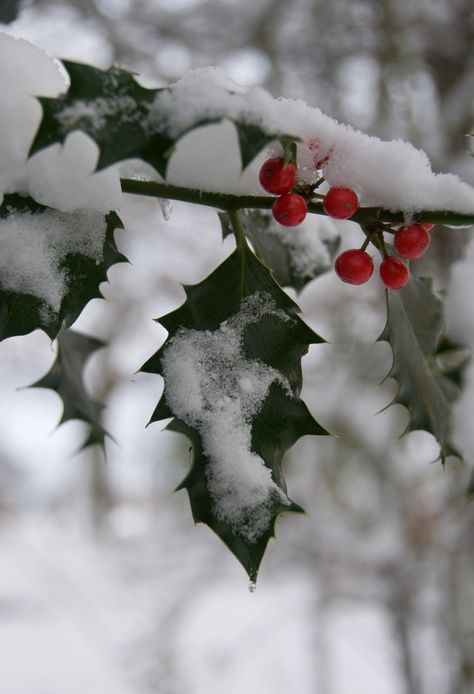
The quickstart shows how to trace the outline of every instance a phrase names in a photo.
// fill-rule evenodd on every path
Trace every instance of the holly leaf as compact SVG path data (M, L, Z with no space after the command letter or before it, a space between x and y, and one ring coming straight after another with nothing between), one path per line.
M31 198L14 195L6 195L0 209L0 339L28 333L38 328L43 329L51 338L55 339L64 321L68 326L74 322L90 300L101 296L99 285L107 279L107 271L113 264L128 261L117 249L114 240L114 230L123 226L116 213L103 214L95 211L81 210L71 213L66 213L38 204Z
M278 137L278 135L264 132L260 126L237 121L234 121L237 132L241 156L242 166L244 170L253 160L267 145Z
M100 423L100 417L104 405L92 398L86 389L83 379L83 372L87 361L95 352L105 346L104 342L77 332L63 327L57 336L57 356L49 372L42 378L29 387L46 388L56 391L63 403L63 413L58 426L69 420L78 419L90 425L90 434L80 450L91 445L98 444L104 448L104 438L107 433Z
M70 87L66 93L56 98L38 96L43 112L43 118L30 150L30 156L54 143L63 143L69 133L78 130L85 132L97 143L99 150L97 170L130 158L137 158L150 163L164 178L171 155L178 140L193 129L226 119L233 121L237 131L243 169L247 166L268 143L278 137L279 133L267 132L259 125L260 118L254 116L255 123L245 110L237 117L228 99L234 93L212 85L217 98L200 108L195 107L199 100L194 86L189 90L179 83L170 87L159 89L147 89L137 83L132 73L116 67L103 70L84 64L64 60L63 64L70 77ZM187 117L180 123L177 116L185 113Z
M443 371L436 357L444 332L442 302L433 292L431 279L412 276L407 286L398 291L387 291L387 322L384 330L379 339L388 341L392 349L393 361L388 377L394 378L398 386L397 392L392 403L398 403L407 407L409 419L406 431L418 429L429 431L437 440L440 447L440 455L443 462L448 455L458 455L449 437L449 428L451 412L451 404L459 391L452 380L448 382L448 371Z
M192 467L180 487L188 491L194 520L206 523L222 539L243 565L251 579L255 580L268 540L273 536L276 517L285 511L301 512L301 508L288 498L281 466L284 453L304 434L328 434L312 417L300 396L302 378L300 361L310 344L324 342L298 316L299 308L274 281L269 270L246 245L234 252L208 277L199 284L185 287L186 303L158 320L170 333L165 343L142 367L142 371L163 375L165 383L164 393L149 422L173 417L167 428L185 434L191 441L194 453Z
M7 24L13 21L17 18L21 4L21 0L3 0L0 4L0 23Z
M296 228L288 229L277 223L270 212L265 210L246 210L241 213L242 226L256 253L271 270L277 282L282 286L293 287L298 293L313 279L328 271L332 267L334 258L340 246L340 237L333 222L328 218L318 215ZM232 233L232 227L227 212L218 213L221 224L223 238Z
M53 143L63 143L69 133L78 130L85 132L97 143L99 150L97 170L128 158L140 158L154 166L162 174L174 144L174 140L159 133L149 134L145 125L152 105L159 90L144 88L136 82L130 72L114 67L104 71L89 65L63 60L63 64L69 75L70 85L67 93L56 98L38 97L43 110L43 118L30 150L30 156Z
M457 398L460 394L465 370L471 358L471 351L468 347L454 342L444 334L436 350L434 363L445 388L448 399L453 400Z

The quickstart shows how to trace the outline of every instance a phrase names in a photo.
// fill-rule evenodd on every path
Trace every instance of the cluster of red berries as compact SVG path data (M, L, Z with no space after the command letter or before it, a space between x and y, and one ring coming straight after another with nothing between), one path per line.
M400 257L407 260L419 259L426 251L430 243L429 231L433 228L434 224L422 223L401 226L395 233L393 246L395 251L400 258L393 256L385 254L379 269L380 277L385 287L394 290L404 287L409 282L409 270ZM366 283L372 275L374 270L374 264L371 256L363 248L357 249L350 249L339 255L335 263L335 269L338 276L345 282L356 285Z
M278 195L272 206L273 217L282 225L291 227L299 224L305 219L307 211L307 205L303 196L295 192L291 192L296 185L297 177L296 168L292 162L286 162L284 158L280 157L276 157L265 161L260 170L259 179L262 186L266 191L272 194Z
M384 256L380 268L380 277L385 287L395 290L404 287L409 279L409 270L401 258L408 260L420 258L428 248L430 241L429 232L434 224L417 223L403 226L396 231L382 227L374 232L379 241L378 247L382 250ZM260 170L259 179L262 186L267 192L277 195L272 207L273 217L282 225L291 227L296 226L305 219L307 212L307 204L304 196L294 190L297 184L297 173L295 165L280 156L266 160ZM335 263L335 272L345 282L356 285L366 283L374 272L373 258L365 251L371 234L361 248L348 250L339 255ZM323 200L323 207L327 215L337 219L348 219L353 216L359 207L358 195L350 188L336 187L329 190ZM393 246L395 251L400 258L390 255L386 252L383 236L384 230L395 234ZM315 191L313 186L309 194Z
M282 225L291 227L296 226L305 219L307 212L307 204L305 198L299 193L293 191L297 182L297 173L295 165L281 157L276 157L265 161L260 170L259 178L261 186L268 192L278 196L272 205L272 212L275 219ZM339 219L348 219L355 213L359 206L359 201L355 192L347 188L333 188L328 191L323 201L323 206L327 214Z

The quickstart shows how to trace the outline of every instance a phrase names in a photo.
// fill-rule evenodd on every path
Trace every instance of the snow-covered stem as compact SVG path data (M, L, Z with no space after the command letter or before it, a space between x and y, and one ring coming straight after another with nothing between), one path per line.
M217 208L222 210L253 209L271 209L275 198L271 196L261 195L239 195L217 192L212 192L172 185L167 183L155 181L145 181L138 179L121 178L122 191L126 193L183 201ZM445 224L449 226L467 226L474 225L474 214L464 214L452 211L438 211L422 210L413 215L413 221L419 221ZM362 223L377 221L398 224L406 222L406 214L402 212L393 212L377 207L365 207L360 209L351 217L351 221ZM326 215L321 202L308 202L308 212Z

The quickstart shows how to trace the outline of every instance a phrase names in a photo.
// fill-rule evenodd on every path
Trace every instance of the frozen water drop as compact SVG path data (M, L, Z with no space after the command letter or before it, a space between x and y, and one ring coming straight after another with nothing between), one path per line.
M256 582L252 580L249 583L248 589L250 593L255 593L256 589Z
M163 198L159 198L158 201L165 221L168 221L170 219L173 207L173 202L168 199Z

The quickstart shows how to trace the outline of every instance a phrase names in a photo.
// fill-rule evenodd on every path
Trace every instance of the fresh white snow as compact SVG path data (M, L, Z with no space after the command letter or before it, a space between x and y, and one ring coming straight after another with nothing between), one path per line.
M36 213L13 212L7 217L0 220L0 287L5 290L37 296L45 301L53 311L59 311L62 300L68 289L69 279L66 269L62 265L68 253L77 253L100 262L106 229L105 217L99 212L84 210L66 214L50 208L42 212Z
M38 153L27 161L27 155L41 119L42 109L36 96L56 97L67 89L68 76L61 63L23 39L17 39L0 31L0 50L2 57L2 69L0 77L0 160L2 164L0 172L0 202L4 193L18 193L31 196L39 202L63 211L70 211L82 208L89 208L100 211L108 211L117 207L120 200L120 186L117 170L113 167L104 172L94 173L99 150L93 141L81 133L74 133L66 139L64 147L54 146Z
M194 124L211 118L226 118L261 127L265 132L277 134L290 134L302 140L298 148L300 178L314 180L316 166L320 166L330 186L345 186L355 190L364 206L381 206L387 209L404 211L408 215L416 211L426 209L474 213L474 190L455 175L433 173L427 155L407 142L399 141L384 142L338 122L300 100L276 99L259 87L244 88L235 84L220 68L203 68L190 73L175 84L170 90L159 93L155 101L155 114L151 106L147 127L152 132L159 131L175 137L188 129ZM211 154L211 160L222 160L222 152L218 150ZM202 171L202 186L206 188L206 172ZM256 181L254 192L261 192Z
M173 137L180 136L197 123L211 119L228 119L256 126L276 136L286 133L298 138L299 175L302 180L313 181L319 167L331 186L348 186L356 191L363 205L375 205L409 214L422 209L443 210L474 213L474 190L455 175L433 173L426 154L409 143L401 141L384 141L364 134L338 122L300 100L276 99L260 87L246 88L236 84L220 68L202 68L189 73L170 88L158 93L154 102L136 108L129 96L112 93L66 107L60 116L65 128L87 122L88 126L96 129L103 128L106 116L118 114L124 122L139 123L149 134L160 133ZM26 161L27 152L41 117L40 105L32 96L55 96L66 88L64 73L55 61L25 41L0 33L0 46L6 67L2 72L0 96L0 154L5 165L0 176L0 192L27 192L60 209L89 206L95 209L112 209L119 204L119 186L117 169L113 167L101 174L93 174L88 148L75 147L73 160L68 158L67 167L76 173L65 177L64 190L61 181L63 176L52 176L47 173L58 166L63 174L58 148L48 156L43 154L35 167ZM220 180L216 174L219 169L229 169L229 159L239 161L235 137L225 137L226 149L206 146L206 127L187 135L185 153L178 154L180 144L170 160L171 180L207 189L261 193L257 173L261 157L254 162L243 183L238 165ZM192 153L197 147L207 166L192 167ZM82 196L71 196L72 180L79 186ZM35 80L23 77L17 81L17 74L35 76ZM178 171L173 161L176 156L181 163ZM84 185L84 178L89 178L92 185ZM61 191L67 200L61 204ZM225 128L225 123L219 123L218 130ZM191 164L192 178L186 162ZM46 185L41 183L46 172Z
M292 397L290 385L280 372L256 359L246 359L242 349L245 328L269 315L275 320L286 321L294 320L278 308L270 295L258 292L243 300L240 311L224 322L214 331L180 329L165 348L162 359L166 401L176 416L200 432L204 451L209 461L206 470L207 483L216 517L226 523L250 542L256 542L270 524L276 502L289 504L288 499L273 481L270 470L259 456L251 450L252 420L260 410L273 382L285 390L288 397Z

